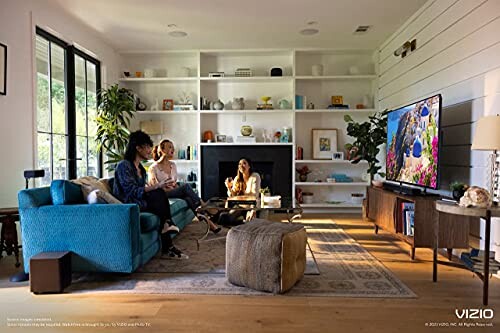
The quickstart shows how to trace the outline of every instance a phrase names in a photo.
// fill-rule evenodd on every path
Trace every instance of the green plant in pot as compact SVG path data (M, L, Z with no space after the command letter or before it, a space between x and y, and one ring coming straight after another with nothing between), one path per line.
M465 183L457 181L455 181L450 184L450 189L452 192L452 197L456 200L458 201L464 194L468 188L468 184L467 186Z
M347 124L347 134L355 139L355 142L346 144L345 147L349 153L348 155L351 163L356 164L363 160L368 161L368 167L367 171L370 176L370 183L376 174L385 177L385 173L379 171L381 167L377 158L380 151L380 146L386 142L387 112L389 111L385 110L369 116L369 120L361 123L354 121L350 115L345 115L344 119Z
M120 87L116 84L106 89L102 89L97 93L100 101L98 108L96 121L97 123L97 130L96 139L98 152L104 151L107 158L106 162L108 171L114 170L116 163L123 159L126 146L130 133L128 129L130 125L130 119L134 117L135 109L135 100L131 90Z

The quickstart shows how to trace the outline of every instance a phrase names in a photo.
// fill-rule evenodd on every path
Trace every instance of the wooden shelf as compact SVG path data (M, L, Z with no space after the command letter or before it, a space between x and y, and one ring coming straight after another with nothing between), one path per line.
M351 161L345 160L295 160L295 164L352 164ZM356 165L366 165L369 163L366 161L361 161Z
M302 208L354 208L359 209L357 208L362 208L362 204L357 204L343 203L337 204L319 203L314 203L310 204L300 204Z
M372 80L378 77L376 76L378 75L329 75L327 76L295 76L296 81L297 80Z
M120 78L119 81L122 82L142 82L140 83L149 82L158 82L156 83L165 82L174 82L191 81L193 82L198 81L198 77L154 77L152 78Z
M284 146L291 146L294 144L292 143L266 143L262 142L252 143L240 143L234 142L232 143L200 143L201 146L213 146L217 145L222 146L261 146L277 146L275 145Z
M328 113L332 114L339 113L374 113L378 111L377 109L295 109L294 111L297 113Z
M295 185L298 186L369 186L369 182L344 182L346 183L340 182L333 183L323 182L296 182Z
M151 111L138 111L134 114L138 116L143 115L180 115L197 114L200 112L195 110L183 111L177 111L167 110L153 111L149 110Z
M294 112L290 109L286 110L278 109L274 109L276 110L204 110L200 111L200 113L205 114L244 114L248 113L257 114L275 114L277 113L286 114Z
M280 77L276 76L270 77L272 76L261 76L239 77L229 77L201 77L199 81L206 82L218 82L223 83L221 82L234 83L251 83L260 82L258 83L267 82L289 82L294 78L291 76L282 76Z

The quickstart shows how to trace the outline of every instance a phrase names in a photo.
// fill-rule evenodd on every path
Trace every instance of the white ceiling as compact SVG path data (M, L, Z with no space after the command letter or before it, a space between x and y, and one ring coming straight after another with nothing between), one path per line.
M97 31L117 50L221 49L238 48L327 48L350 49L376 49L428 0L254 0L60 0L56 0L63 9ZM372 29L367 34L354 36L353 31L360 25L371 25ZM320 33L313 36L305 36L298 34L300 30L311 27L319 29ZM188 33L188 37L182 38L169 37L167 33L173 30L182 30ZM167 24L177 24L177 29L168 29ZM318 25L308 26L308 21L317 21Z

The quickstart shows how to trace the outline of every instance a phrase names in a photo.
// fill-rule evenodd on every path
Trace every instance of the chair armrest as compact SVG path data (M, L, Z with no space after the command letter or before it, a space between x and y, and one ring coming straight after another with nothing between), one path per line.
M29 259L38 253L52 251L72 251L77 255L75 260L86 260L88 265L97 269L107 267L107 270L119 272L128 271L133 267L133 257L139 253L140 226L138 205L132 204L98 204L92 205L83 204L79 205L42 206L35 208L20 208L24 262L26 271L29 271Z

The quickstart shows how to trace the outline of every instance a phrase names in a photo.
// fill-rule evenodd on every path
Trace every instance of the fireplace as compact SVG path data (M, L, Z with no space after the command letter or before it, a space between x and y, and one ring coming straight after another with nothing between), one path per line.
M253 167L255 172L259 173L261 177L261 187L270 187L272 194L292 197L292 178L293 174L292 145L205 145L201 147L201 163L202 197L205 201L214 196L224 197L228 195L224 182L227 177L236 177L238 161L242 158L249 158L252 162Z

